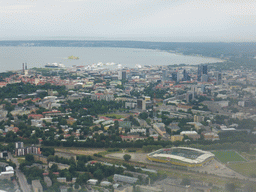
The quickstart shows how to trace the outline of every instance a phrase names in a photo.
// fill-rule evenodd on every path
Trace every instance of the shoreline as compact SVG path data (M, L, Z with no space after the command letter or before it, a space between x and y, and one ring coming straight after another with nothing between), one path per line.
M195 66L201 64L208 64L225 62L226 61L221 59L196 55L186 55L170 50L165 50L149 48L114 47L102 46L93 47L89 47L53 46L0 46L0 49L2 49L4 56L0 62L2 66L2 70L0 69L1 72L15 71L21 69L17 64L10 69L6 66L13 63L21 63L25 62L29 64L29 67L37 67L42 68L45 63L51 63L58 62L62 63L67 67L74 65L83 65L85 66L100 62L105 63L111 62L116 63L122 64L123 67L136 68L134 67L138 64L142 66L148 65L155 66L163 65L162 66L186 64L185 65L189 66ZM105 58L103 53L107 54L110 52L116 52L118 56L119 52L121 56L110 58ZM71 59L67 59L66 54L77 54L81 56L79 60ZM55 49L63 49L55 55L51 54L48 59L44 53L57 51ZM7 60L7 58L12 58L12 53L17 53L18 50L19 56L14 59L16 60ZM40 53L35 56L32 53L34 48L37 53L39 49L43 49L44 52ZM87 54L91 52L95 52L95 58ZM149 62L150 58L155 60L153 62ZM98 50L100 54L98 58L97 54ZM132 60L128 60L127 57L132 58ZM205 60L213 60L211 61L203 61ZM73 62L79 62L77 63L71 63ZM65 54L64 56L61 54Z

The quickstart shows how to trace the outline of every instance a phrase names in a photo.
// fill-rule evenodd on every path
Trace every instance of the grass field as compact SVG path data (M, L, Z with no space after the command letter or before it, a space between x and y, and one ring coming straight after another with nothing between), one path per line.
M105 114L100 116L103 116L110 117L118 119L125 118L126 116L114 113L110 114Z
M212 152L214 153L216 158L223 163L232 162L246 161L245 160L245 159L236 152L234 151L214 151L216 152Z
M256 162L247 162L243 163L235 163L229 164L229 167L236 171L237 172L249 177L253 174L256 174Z

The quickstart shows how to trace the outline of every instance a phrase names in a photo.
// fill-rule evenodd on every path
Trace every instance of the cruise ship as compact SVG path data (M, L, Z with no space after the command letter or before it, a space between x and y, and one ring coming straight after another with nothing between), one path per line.
M45 66L45 68L65 68L64 64L59 63L61 64L55 63L47 63Z

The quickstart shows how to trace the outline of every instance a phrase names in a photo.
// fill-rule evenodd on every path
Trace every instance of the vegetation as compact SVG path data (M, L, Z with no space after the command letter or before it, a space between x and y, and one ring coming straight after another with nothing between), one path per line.
M125 161L129 161L131 159L131 155L127 154L126 153L123 157Z
M243 175L250 177L256 178L256 162L242 162L244 163L240 162L242 163L236 163L228 164L230 165L228 166L237 172L242 174Z
M13 84L7 84L7 86L0 88L0 99L11 98L17 98L19 94L28 94L33 93L40 89L43 90L53 89L57 91L58 91L59 95L67 95L67 91L65 90L65 86L57 86L49 84L48 83L43 85L35 85L27 83L28 84L22 83L17 83ZM44 92L39 95L41 98L47 95L47 92Z
M233 161L235 162L244 161L246 160L235 151L214 151L216 152L212 152L214 153L216 158L222 162L225 163L229 162L233 162Z

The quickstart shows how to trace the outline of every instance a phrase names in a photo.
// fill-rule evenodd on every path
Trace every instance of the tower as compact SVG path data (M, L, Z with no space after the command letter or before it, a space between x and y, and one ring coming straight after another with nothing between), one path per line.
M202 65L202 73L207 75L207 65Z
M207 65L198 65L198 70L197 81L201 81L202 79L202 75L207 75L208 71L207 70Z
M190 79L188 74L184 68L183 75L183 81L189 81Z
M26 73L25 72L24 62L23 64L22 62L22 74Z
M126 71L122 71L122 80L126 80Z
M198 65L198 72L197 77L197 81L201 81L202 70L201 65Z
M216 81L217 85L223 84L222 83L222 73L221 72L217 72L216 75L216 79L217 83Z
M177 72L173 72L172 75L172 80L176 82L177 82Z

